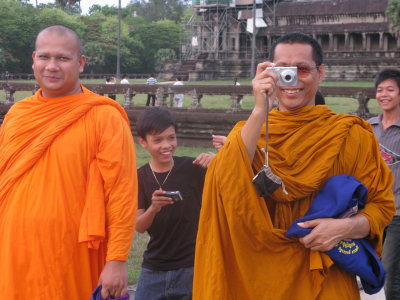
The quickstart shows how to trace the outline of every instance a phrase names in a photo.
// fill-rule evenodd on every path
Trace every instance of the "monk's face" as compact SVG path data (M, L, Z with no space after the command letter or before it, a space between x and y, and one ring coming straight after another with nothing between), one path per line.
M376 94L376 98L378 102L378 104L381 108L382 110L387 112L396 111L399 109L400 101L400 91L399 87L394 79L387 79L383 81L377 86Z
M36 41L36 48L32 55L33 61L33 70L36 79L42 89L42 96L50 98L58 97L81 93L79 74L84 71L85 57L79 54L79 44L75 37L69 33L61 34L57 32L44 30L39 35Z
M313 58L311 45L305 44L287 44L281 43L276 46L274 58L274 63L278 66L285 66L287 67L294 66L298 67L298 84L295 86L285 87L277 86L276 95L279 100L279 110L284 111L297 109L309 105L315 105L315 95L318 89L320 82L324 79L325 73L325 68L322 64L318 69Z
M143 148L145 148L151 155L151 165L159 167L165 166L169 166L173 161L173 155L176 149L177 145L177 140L175 128L172 125L160 133L150 134L146 134L146 139L139 138L139 142Z

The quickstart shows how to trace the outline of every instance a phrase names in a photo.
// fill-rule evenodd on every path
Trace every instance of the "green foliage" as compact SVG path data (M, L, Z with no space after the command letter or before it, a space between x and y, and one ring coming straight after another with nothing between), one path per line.
M106 16L117 16L118 14L118 7L105 5L106 6L101 6L97 4L93 5L89 8L89 15L91 15L97 13L101 13Z
M3 55L6 61L4 65L2 65L2 71L7 70L15 72L15 71L19 72L28 70L28 63L30 60L33 41L32 33L35 29L35 26L33 22L34 18L34 14L31 13L33 8L31 5L22 3L14 0L0 0L0 33L1 41L0 48L2 48Z
M144 50L141 54L141 61L142 65L141 70L153 72L155 68L155 60L157 51L161 49L172 49L175 53L179 53L180 47L180 39L181 29L180 25L176 24L172 21L168 20L164 20L153 23L140 26L133 32L130 33L132 37L141 41L144 47Z
M59 24L65 25L76 30L81 36L87 61L85 72L108 73L114 73L116 69L118 29L118 9L113 6L92 5L88 16L80 16L79 2L75 0L59 0L46 4L39 4L37 8L25 1L9 0L0 0L0 72L8 71L12 73L31 73L32 60L31 55L34 48L35 37L40 30L50 25ZM181 27L176 22L181 19L186 4L180 0L168 0L164 3L156 2L161 0L149 0L149 2L132 2L125 8L121 9L121 73L149 73L155 71L155 65L160 66L167 57L179 56ZM154 10L158 17L145 15L150 10ZM149 22L160 19L156 22ZM165 20L169 18L174 20Z
M79 15L70 15L63 11L64 10L56 9L44 8L38 12L34 20L35 24L37 24L40 29L56 24L64 25L73 29L81 36L84 36L86 26L82 21Z
M155 55L155 66L157 71L159 71L161 70L160 66L163 66L166 59L174 59L176 56L175 51L172 49L167 49L163 48L158 50Z
M386 13L390 22L391 26L393 30L394 31L398 33L400 30L400 0L389 0L387 8Z
M187 5L180 0L150 0L146 1L142 0L136 5L136 10L138 15L142 16L149 22L154 22L167 19L172 20L178 24L181 20L184 10Z

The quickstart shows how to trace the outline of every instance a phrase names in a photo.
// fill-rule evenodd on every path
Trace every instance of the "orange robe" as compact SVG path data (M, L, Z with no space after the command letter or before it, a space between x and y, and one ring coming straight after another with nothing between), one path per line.
M60 299L78 300L89 299L91 292L97 285L99 276L106 261L115 260L126 261L134 229L137 200L137 184L134 145L126 113L119 104L105 97L99 96L83 87L83 93L59 98L43 98L40 90L34 95L14 104L5 118L0 131L0 299Z
M248 155L240 134L243 122L238 124L231 132L224 146L210 164L206 177L196 248L194 286L194 300L210 299L277 300L291 300L332 299L351 300L360 298L355 276L338 268L326 254L308 250L294 238L286 238L284 234L292 222L305 214L317 192L331 176L339 174L350 174L366 185L369 192L367 205L361 213L367 217L371 227L370 238L376 250L380 254L382 233L385 226L391 219L395 211L393 195L391 189L393 179L390 171L380 156L377 142L369 124L357 117L348 115L336 115L325 106L309 106L293 111L281 112L274 110L269 115L269 161L273 172L282 178L288 192L286 196L280 188L266 199L257 196L252 179L264 163L264 155L258 148L253 163L249 161ZM258 143L259 147L265 147L265 125Z

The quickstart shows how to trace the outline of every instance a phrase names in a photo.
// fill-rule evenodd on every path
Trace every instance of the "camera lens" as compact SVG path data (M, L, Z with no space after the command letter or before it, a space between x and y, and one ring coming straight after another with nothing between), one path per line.
M292 80L292 76L290 74L286 74L288 75L285 75L284 79L286 80L284 81L291 81Z
M286 70L281 73L281 77L284 82L289 83L293 82L295 79L295 73L291 70Z

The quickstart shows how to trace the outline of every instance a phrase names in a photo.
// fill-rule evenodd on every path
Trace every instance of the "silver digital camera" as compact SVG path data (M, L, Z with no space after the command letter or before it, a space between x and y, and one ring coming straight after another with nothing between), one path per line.
M180 191L165 191L165 194L164 192L163 196L168 197L172 199L172 201L177 202L182 201L183 199L182 195L181 195Z
M278 85L281 86L296 86L297 84L297 67L268 67L267 70L271 70L276 74L278 75Z

